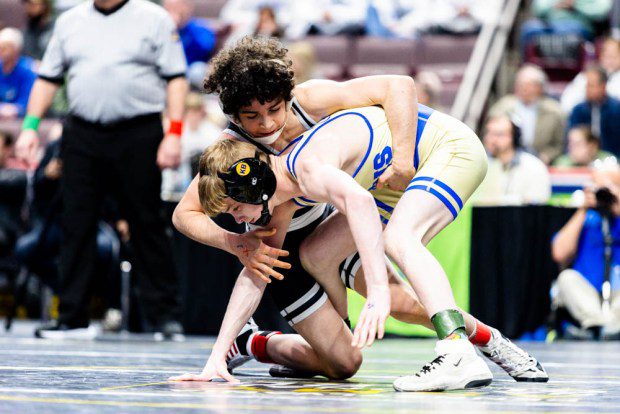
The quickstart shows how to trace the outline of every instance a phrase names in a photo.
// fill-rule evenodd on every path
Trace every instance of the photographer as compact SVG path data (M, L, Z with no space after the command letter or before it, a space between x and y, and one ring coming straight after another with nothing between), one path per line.
M612 172L595 172L593 177L596 187L585 190L585 202L557 234L552 241L552 257L564 269L559 275L556 282L554 302L557 306L565 308L578 325L572 332L584 339L598 338L602 332L603 337L609 339L617 337L620 330L620 293L619 289L620 267L620 185L620 170ZM606 280L611 281L610 310L607 315L603 312L602 297L603 286ZM605 234L609 237L607 242L611 244L610 261L606 263L605 249L606 245ZM605 231L605 220L608 224L608 232Z

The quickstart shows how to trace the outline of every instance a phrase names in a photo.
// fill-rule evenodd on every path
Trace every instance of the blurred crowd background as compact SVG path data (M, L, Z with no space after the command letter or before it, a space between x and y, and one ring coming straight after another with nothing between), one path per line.
M511 333L540 338L551 332L577 339L615 338L620 330L620 249L620 175L616 159L620 154L620 0L164 0L158 3L168 12L178 30L185 54L190 91L185 97L181 166L162 170L161 207L169 214L195 174L198 154L218 137L226 122L216 99L200 92L212 55L246 35L278 36L288 47L298 84L314 77L342 81L356 77L383 74L409 75L416 80L419 102L461 118L479 133L489 156L489 173L473 200L474 210L507 212L527 208L547 208L545 214L562 215L555 228L531 233L540 255L554 265L545 269L546 282L524 287L532 299L544 298L536 319ZM35 80L58 16L84 0L0 0L0 311L7 315L35 318L54 316L54 295L62 233L58 193L63 180L63 119L69 111L65 87L61 87L39 129L44 144L35 170L17 160L13 151ZM98 280L94 314L103 318L105 329L118 330L121 326L121 261L131 262L132 230L118 206L112 201L105 203L98 230ZM178 273L197 272L188 265L187 250L173 249ZM215 332L211 325L191 326L186 312L180 317L189 332ZM131 329L148 330L140 316L134 316ZM495 270L486 267L487 283L495 277ZM140 292L134 292L133 299L140 309ZM181 237L170 228L167 235L177 240ZM510 285L497 285L496 289L510 290ZM180 276L181 296L186 289ZM483 225L474 219L474 229ZM494 236L510 238L510 233Z

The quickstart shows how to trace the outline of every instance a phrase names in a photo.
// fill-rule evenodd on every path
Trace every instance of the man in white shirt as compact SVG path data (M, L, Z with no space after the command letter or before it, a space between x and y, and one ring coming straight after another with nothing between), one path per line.
M520 129L509 117L501 115L499 116L491 117L487 123L483 143L489 155L489 167L486 178L482 183L475 199L478 205L509 205L544 204L550 199L551 193L550 177L546 165L533 155L522 150L520 144Z

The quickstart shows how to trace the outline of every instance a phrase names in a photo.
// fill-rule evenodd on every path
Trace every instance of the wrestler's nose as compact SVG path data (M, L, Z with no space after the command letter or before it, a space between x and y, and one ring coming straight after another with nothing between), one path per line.
M273 118L269 116L265 117L264 117L262 121L262 126L266 131L270 131L275 128L275 122Z

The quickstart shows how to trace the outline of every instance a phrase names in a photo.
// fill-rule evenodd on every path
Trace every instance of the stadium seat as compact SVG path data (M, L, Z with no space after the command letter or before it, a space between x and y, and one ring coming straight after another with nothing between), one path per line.
M194 12L194 16L214 19L219 17L220 12L228 0L193 0L194 5L195 9Z
M338 80L344 79L347 75L347 69L352 62L352 40L344 36L311 36L302 40L309 42L313 46L317 61L318 71L323 74L326 78Z
M415 66L417 55L418 45L415 40L388 40L383 38L373 37L362 37L357 40L354 50L353 63L350 68L350 74L354 77L388 73L406 75L410 75L415 72Z
M24 7L20 0L0 0L0 28L7 27L15 27L21 29L25 27L26 23L26 17Z
M438 75L443 84L454 83L460 84L462 80L467 67L467 63L434 63L430 64L422 63L417 68L417 73L425 71L432 72Z
M467 63L470 58L477 39L477 35L471 36L435 35L422 36L421 43L421 47L420 56L417 62L426 64L443 63Z
M592 44L576 36L566 36L550 34L542 34L525 45L525 62L534 64L539 66L548 74L550 81L570 81L583 69L587 61L591 59L594 54L594 48Z

